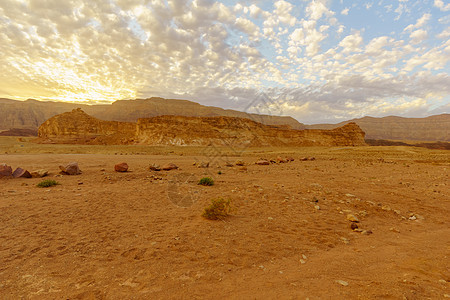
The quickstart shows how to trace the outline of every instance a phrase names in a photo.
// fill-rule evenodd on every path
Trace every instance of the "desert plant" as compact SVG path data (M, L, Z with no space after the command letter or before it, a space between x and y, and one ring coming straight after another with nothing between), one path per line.
M57 181L49 179L45 179L47 180L44 180L37 184L37 187L42 187L40 188L55 186L61 184L57 182Z
M219 175L223 174L222 173L219 169L218 174Z
M214 180L210 177L204 177L202 178L201 178L198 184L201 185L207 186L211 186L214 185Z
M205 208L203 213L202 216L203 217L210 220L221 220L229 216L231 209L231 200L229 199L218 198L216 199L212 199L211 204L207 207Z

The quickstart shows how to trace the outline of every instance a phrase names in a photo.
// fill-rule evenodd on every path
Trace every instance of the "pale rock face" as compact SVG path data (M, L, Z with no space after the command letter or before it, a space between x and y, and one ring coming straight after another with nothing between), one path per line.
M104 121L91 117L80 109L76 109L71 112L61 114L51 118L42 124L39 128L39 135L41 142L71 143L80 144L136 144L159 145L195 145L204 146L213 145L233 147L262 146L357 146L366 145L364 139L364 132L354 123L350 123L342 127L331 130L298 130L265 125L248 119L231 117L196 117L174 116L161 116L150 118L140 119L135 123L108 121Z

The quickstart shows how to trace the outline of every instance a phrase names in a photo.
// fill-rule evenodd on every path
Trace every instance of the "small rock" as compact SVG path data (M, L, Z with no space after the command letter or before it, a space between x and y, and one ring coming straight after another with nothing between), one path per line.
M30 178L32 177L30 173L26 170L22 169L23 168L18 167L12 174L14 178Z
M288 162L294 161L294 158L289 156L287 158L286 156L286 161L290 161Z
M0 178L4 177L8 177L12 176L12 170L11 166L5 165L7 164L0 164Z
M287 161L281 157L279 155L276 159L277 162L280 163L286 163Z
M380 208L383 210L387 211L391 211L392 209L388 206L384 205Z
M273 220L273 217L268 217L268 220Z
M418 218L414 215L412 216L411 217L410 215L409 220L415 220Z
M300 258L300 263L303 264L307 263L306 262L305 260L301 259Z
M243 166L238 169L241 171L247 171L247 167Z
M118 164L117 163L114 167L114 170L117 172L127 172L129 167L127 163L123 162Z
M360 233L364 235L369 235L373 233L371 230L364 230Z
M320 210L320 206L319 205L315 205L314 207L316 210Z
M349 221L358 223L359 221L359 220L355 215L351 214L347 214L347 220L349 220Z
M156 164L153 164L149 166L149 170L154 171L160 171L161 169L161 167L160 166Z
M266 160L260 160L258 161L254 164L261 165L270 165L270 161Z
M226 161L225 166L229 167L233 167L235 165L231 164L233 163L227 162Z
M238 166L244 166L245 164L243 161L239 160L235 162L235 165Z
M208 162L202 162L198 164L197 167L200 168L209 168L209 164L211 163Z
M345 196L350 197L355 197L355 195L348 193L346 194L345 195Z
M47 176L49 172L47 171L49 170L40 169L38 170L36 170L31 172L31 176L34 178L41 178Z
M59 166L60 169L62 174L67 175L77 175L82 173L81 170L80 170L77 162L70 162L69 164L64 167L65 166Z
M353 231L354 230L358 229L358 225L354 222L353 221L350 225L350 227Z
M343 286L348 286L348 282L341 280L336 280L337 283Z
M168 163L168 164L163 165L161 169L167 171L175 169L178 169L178 165L177 167L176 165L172 163Z

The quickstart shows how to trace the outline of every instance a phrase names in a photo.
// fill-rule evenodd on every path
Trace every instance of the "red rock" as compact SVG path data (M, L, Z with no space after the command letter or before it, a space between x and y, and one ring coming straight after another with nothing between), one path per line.
M82 173L78 166L78 163L76 162L71 162L66 166L59 166L60 170L61 168L61 173L67 175L77 175Z
M260 160L258 161L254 164L261 165L270 165L270 162L267 160Z
M161 167L160 166L156 164L153 164L149 166L149 170L154 171L160 171L161 169Z
M178 169L178 165L177 167L176 165L172 163L168 163L168 164L163 165L161 169L163 170L170 171L168 170Z
M5 177L13 176L12 175L12 168L9 166L5 164L0 164L0 178Z
M22 169L23 168L18 167L12 174L14 178L30 178L32 177L30 173L26 170Z
M116 164L114 168L116 172L127 172L127 171L129 167L127 163L123 162L123 163Z
M294 158L292 157L286 157L286 160L289 161L294 161Z

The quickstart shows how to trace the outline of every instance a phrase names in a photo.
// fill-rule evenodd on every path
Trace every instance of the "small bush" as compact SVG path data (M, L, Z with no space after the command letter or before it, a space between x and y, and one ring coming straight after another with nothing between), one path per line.
M203 217L210 220L221 220L229 216L231 209L231 200L227 199L220 198L216 199L212 199L210 206L206 207L203 212L202 217Z
M218 174L219 175L223 174L222 173L219 169Z
M208 177L203 177L205 178L201 178L198 184L199 184L199 185L210 186L214 185L214 180L212 178Z
M42 187L40 188L55 186L61 184L57 182L57 181L49 179L47 179L37 184L37 187Z

